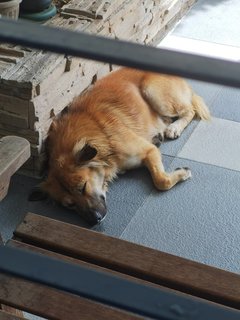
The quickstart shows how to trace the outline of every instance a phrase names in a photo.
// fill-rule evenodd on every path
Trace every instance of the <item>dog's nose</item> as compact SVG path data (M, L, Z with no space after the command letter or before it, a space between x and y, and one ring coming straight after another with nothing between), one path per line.
M90 215L88 216L87 220L89 224L93 226L100 223L101 222L102 222L105 217L106 213L101 213L97 211L92 211Z
M104 219L105 215L100 214L102 213L96 212L94 214L95 217L94 217L96 221L96 223L99 223Z
M85 218L89 224L93 226L94 225L98 224L103 221L103 220L105 217L107 212L107 208L105 200L105 196L104 198L100 197L98 197L94 204L92 208L86 211L85 212Z

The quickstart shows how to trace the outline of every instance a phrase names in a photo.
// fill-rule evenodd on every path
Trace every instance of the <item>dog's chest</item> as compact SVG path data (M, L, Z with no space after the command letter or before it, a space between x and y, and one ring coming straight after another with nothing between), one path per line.
M140 161L139 157L135 156L131 156L124 160L124 162L122 164L122 170L126 170L136 168L140 166L141 166L141 159Z

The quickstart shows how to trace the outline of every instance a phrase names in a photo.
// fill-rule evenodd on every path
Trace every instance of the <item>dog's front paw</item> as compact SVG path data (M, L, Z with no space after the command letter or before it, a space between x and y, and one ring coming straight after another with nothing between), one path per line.
M181 134L181 128L178 128L180 127L173 123L171 124L166 128L165 132L165 136L169 139L174 139L178 138Z
M181 181L184 181L192 177L191 171L188 167L184 167L182 168L176 168L175 171L181 171Z

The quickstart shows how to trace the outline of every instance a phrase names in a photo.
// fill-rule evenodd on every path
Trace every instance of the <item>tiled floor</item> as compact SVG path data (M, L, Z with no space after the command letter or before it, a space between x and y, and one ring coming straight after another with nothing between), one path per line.
M191 80L192 87L204 98L213 115L213 120L208 123L193 121L178 140L164 143L161 148L166 169L170 170L180 166L189 166L192 170L192 179L178 185L168 192L157 192L153 186L149 173L144 169L135 170L122 176L111 185L108 197L108 204L109 212L103 223L95 229L102 232L181 256L236 272L240 272L240 147L239 143L240 131L240 90ZM239 17L240 7L239 0L199 0L190 12L177 27L172 35L178 38L178 42L187 38L204 41L216 42L233 46L240 46L240 21ZM9 196L0 204L0 231L3 235L5 240L9 238L16 225L23 217L26 211L30 211L80 225L87 226L77 215L47 201L39 203L27 202L27 195L32 186L38 183L36 180L15 175L11 183Z
M239 249L240 241L240 147L238 142L240 135L240 90L191 80L192 87L202 96L210 108L213 118L211 122L193 122L178 140L164 144L161 148L163 154L174 157L169 169L173 169L180 166L189 166L192 170L193 178L177 186L169 192L159 194L157 191L153 190L123 232L121 238L221 268L239 273L240 269ZM182 51L198 52L221 58L228 57L234 60L240 60L240 39L236 32L240 27L240 23L236 13L240 14L240 4L238 0L215 1L199 0L189 13L176 28L160 45ZM223 45L239 46L238 48L228 47L224 49Z

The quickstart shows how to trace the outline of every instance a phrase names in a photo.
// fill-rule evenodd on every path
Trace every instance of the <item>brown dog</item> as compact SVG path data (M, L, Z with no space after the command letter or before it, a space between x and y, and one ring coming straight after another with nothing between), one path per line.
M41 184L41 189L51 197L65 206L77 210L90 224L96 224L104 218L107 210L105 201L108 182L112 181L120 172L143 165L147 166L157 190L167 190L171 188L177 183L187 179L192 175L188 168L179 168L169 174L165 172L159 150L154 144L158 144L165 137L172 139L179 137L183 130L195 116L206 121L210 116L208 109L201 98L197 96L183 79L177 77L134 70L125 68L121 68L98 81L88 90L73 102L68 112L52 123L48 136L49 156L49 170L47 180ZM172 122L171 119L177 117L176 121ZM30 198L35 200L33 194Z

